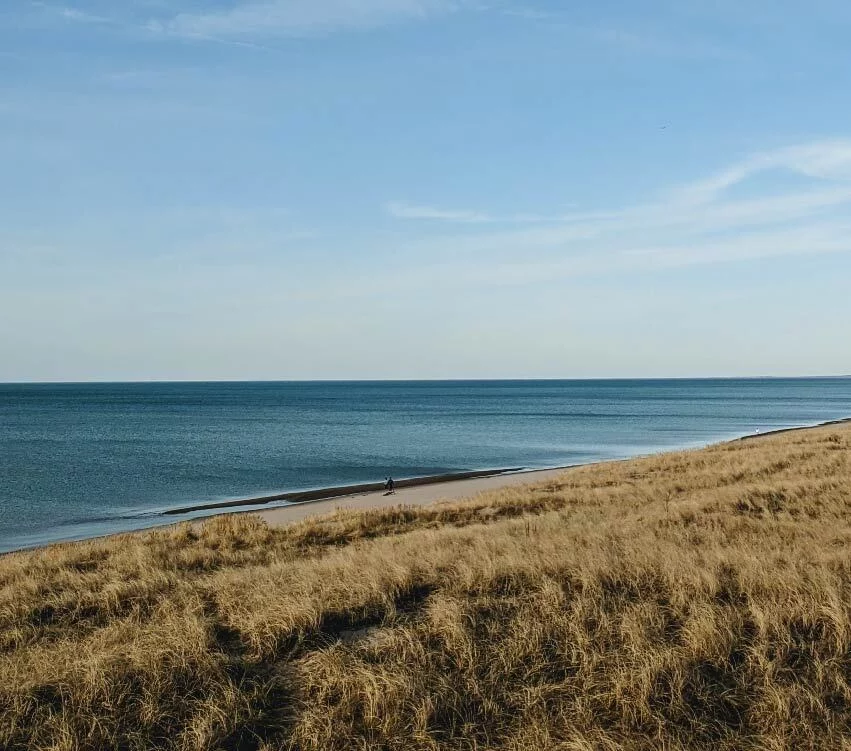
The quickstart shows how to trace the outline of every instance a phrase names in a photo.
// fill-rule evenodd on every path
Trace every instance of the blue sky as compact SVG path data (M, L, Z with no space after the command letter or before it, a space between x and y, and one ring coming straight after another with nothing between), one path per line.
M498 0L72 0L60 2L17 0L0 4L0 380L43 380L562 377L831 374L851 373L851 5L835 0L746 0L565 3Z

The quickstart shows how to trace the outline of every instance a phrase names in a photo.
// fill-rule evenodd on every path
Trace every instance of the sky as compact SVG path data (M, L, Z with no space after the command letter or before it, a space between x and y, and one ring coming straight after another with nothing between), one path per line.
M841 0L599 0L593 3L511 0L17 0L0 3L0 381L674 377L851 374L851 5Z

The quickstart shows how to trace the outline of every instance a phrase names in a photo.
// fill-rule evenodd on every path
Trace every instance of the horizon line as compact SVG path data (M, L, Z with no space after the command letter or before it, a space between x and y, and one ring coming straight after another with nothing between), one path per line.
M836 380L851 379L851 373L843 374L771 375L678 376L637 376L547 377L500 377L398 378L343 378L287 379L151 379L129 380L44 380L22 381L0 381L0 386L54 386L110 385L233 384L336 384L395 383L448 383L547 382L602 382L625 381L688 381L692 380L713 381L754 380Z

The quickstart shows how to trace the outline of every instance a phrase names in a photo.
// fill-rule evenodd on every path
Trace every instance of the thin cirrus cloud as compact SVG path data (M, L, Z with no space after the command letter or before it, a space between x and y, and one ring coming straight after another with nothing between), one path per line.
M492 217L485 213L476 211L456 209L447 210L431 206L418 205L400 201L392 201L385 205L385 212L394 218L403 219L452 222L465 223L485 223L493 221Z
M247 37L306 36L344 30L367 29L400 22L422 20L460 10L467 4L465 0L266 0L239 3L230 8L209 12L180 12L169 19L152 21L148 26L153 30L180 36L208 38L243 38Z
M396 201L385 204L385 212L396 219L452 223L492 224L559 224L587 228L582 237L607 231L646 229L656 227L689 227L703 231L726 230L763 223L786 222L851 203L851 140L838 139L814 142L752 155L707 177L678 187L658 202L628 206L610 210L549 215L521 214L499 215L476 210L429 206ZM777 194L731 199L727 194L731 189L762 173L774 170L787 172L810 181L804 189ZM549 234L558 233L554 228Z
M113 23L112 19L100 14L69 5L56 4L39 0L34 0L28 5L32 10L38 13L44 14L69 22L77 24L109 24Z
M769 220L789 219L823 209L838 207L851 201L851 140L838 139L816 142L752 155L704 179L685 184L670 192L664 200L654 203L623 207L619 209L557 215L539 215L519 214L503 216L463 209L437 208L393 201L385 205L386 212L397 219L415 219L452 222L527 222L606 225L610 224L636 226L690 224L702 218L718 228ZM725 194L732 188L763 172L772 170L785 171L811 180L805 189L767 196L730 199Z
M61 16L67 20L84 23L102 24L111 22L108 18L79 10L74 8L66 7L60 7L57 11Z
M564 217L559 215L549 216L530 214L495 215L480 211L467 209L450 209L428 205L424 205L400 201L391 201L384 204L385 213L394 218L430 222L448 222L462 224L523 224L546 223L563 221Z
M422 258L447 252L453 260L448 264L466 268L466 272L451 271L455 278L464 277L468 283L483 275L474 259L484 256L491 260L486 281L494 281L496 268L500 283L525 283L564 276L615 271L636 271L702 264L726 263L773 257L850 252L851 242L851 140L819 141L751 155L704 179L685 184L657 202L628 205L608 211L568 214L558 217L541 217L537 226L530 216L531 226L442 236L425 242L413 241ZM487 217L489 224L513 219L452 209L432 209L392 204L385 209L400 220L425 219L445 222L448 227L476 216ZM737 196L731 190L763 172L786 171L805 181L802 186L778 194ZM433 274L444 279L450 274L445 264L437 263Z
M717 173L706 180L695 183L680 192L680 198L685 201L701 203L712 200L724 191L759 173L771 170L783 170L813 179L847 181L851 181L851 141L844 139L819 141L756 154L733 165Z

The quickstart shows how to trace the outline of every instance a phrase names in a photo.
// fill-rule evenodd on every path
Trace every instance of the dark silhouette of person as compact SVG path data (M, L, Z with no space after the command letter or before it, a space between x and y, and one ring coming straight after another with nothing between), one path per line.
M387 494L395 494L395 486L394 481L392 477L388 477L385 483L385 489L387 490Z

